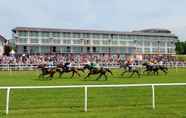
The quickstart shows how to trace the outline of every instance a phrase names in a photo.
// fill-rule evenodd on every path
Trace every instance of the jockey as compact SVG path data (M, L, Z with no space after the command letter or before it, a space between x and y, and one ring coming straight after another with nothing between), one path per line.
M163 61L161 59L159 62L160 67L161 66L163 66Z
M53 64L54 65L52 60L51 59L49 60L47 65L49 65L47 67L49 71L53 68Z
M133 63L132 59L128 59L127 61L127 65L129 69L129 73L132 69Z
M90 64L91 68L92 69L96 69L96 63L93 62Z
M71 67L71 63L70 62L66 62L64 65L64 67L66 70L70 70L68 69Z

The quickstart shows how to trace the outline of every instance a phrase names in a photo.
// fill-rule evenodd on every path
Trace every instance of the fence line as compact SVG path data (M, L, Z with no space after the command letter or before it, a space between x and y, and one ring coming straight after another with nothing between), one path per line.
M186 85L186 83L155 83L153 84L127 84L111 85L80 85L64 86L14 86L4 87L0 87L0 89L4 89L7 90L6 95L6 114L10 113L9 112L9 108L10 94L10 90L17 89L47 89L51 88L49 89L56 88L84 88L84 111L87 112L88 110L88 88L97 88L114 87L152 87L152 108L155 109L155 86L181 86Z
M0 70L35 70L33 69L37 68L38 65L30 64L0 64ZM182 67L182 68L186 67L186 63L180 63L182 64L176 63L167 63L163 65L167 66L169 68L173 68ZM117 64L100 64L99 66L107 68L118 68L121 67ZM83 67L83 64L80 64L80 66L76 65L71 66L73 67Z

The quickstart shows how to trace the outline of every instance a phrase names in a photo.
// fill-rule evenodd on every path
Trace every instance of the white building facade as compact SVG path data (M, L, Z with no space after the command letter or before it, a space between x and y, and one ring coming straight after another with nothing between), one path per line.
M89 30L65 29L42 28L24 27L17 27L12 30L13 34L13 41L16 47L16 52L19 54L27 53L28 54L46 54L50 53L71 54L83 54L81 53L90 54L118 54L122 55L133 54L144 54L142 55L149 54L175 54L175 44L179 38L169 30L163 29L150 29L138 31L126 32L111 31Z

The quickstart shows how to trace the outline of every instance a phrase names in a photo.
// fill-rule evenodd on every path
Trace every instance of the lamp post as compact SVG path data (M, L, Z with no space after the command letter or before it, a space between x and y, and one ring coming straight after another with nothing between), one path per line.
M109 41L109 55L110 57L111 49L111 39L107 40Z
M158 41L158 56L160 52L160 46L159 48L160 41L158 39L157 43Z
M81 45L80 43L81 49L81 53L83 53L83 45L84 39L80 39L80 41Z
M137 40L134 40L135 52L134 54L136 55L137 47L136 42L137 44Z

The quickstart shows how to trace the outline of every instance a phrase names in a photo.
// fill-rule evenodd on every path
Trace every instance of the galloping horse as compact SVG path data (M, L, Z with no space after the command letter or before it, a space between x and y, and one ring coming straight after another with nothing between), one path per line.
M122 76L124 76L124 74L129 73L130 73L132 74L128 77L130 78L131 77L136 73L138 76L139 78L141 75L140 70L141 72L141 67L137 65L130 66L129 64L120 64L120 68L123 68L124 70L121 75Z
M147 72L149 74L151 71L155 76L155 74L157 75L160 73L158 71L160 70L166 74L167 74L168 68L162 65L155 65L157 64L151 65L147 63L145 63L142 65L146 67L146 70L143 71L143 73Z
M42 77L43 78L48 75L48 77L46 78L52 79L56 71L56 68L51 68L49 69L46 64L41 64L43 65L39 65L37 68L41 70L41 74L39 76L40 79Z
M80 73L77 71L81 71L84 72L84 69L72 67L68 68L70 69L65 68L63 64L59 64L58 66L57 64L57 72L59 72L59 78L65 73L73 72L72 73L71 79L72 78L72 76L73 78L76 73L80 78Z
M83 79L86 79L91 75L101 74L97 77L96 81L97 80L99 79L104 75L106 81L108 78L106 74L108 72L112 75L113 75L110 69L106 68L102 68L102 66L100 69L96 68L92 68L90 65L86 64L83 68L84 69L88 69L89 71L88 75Z

